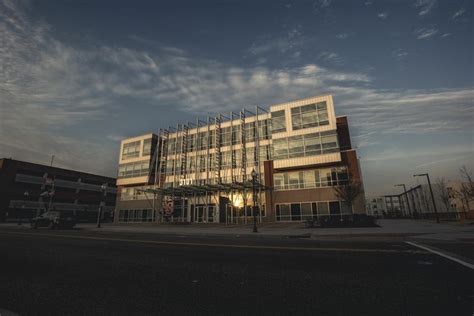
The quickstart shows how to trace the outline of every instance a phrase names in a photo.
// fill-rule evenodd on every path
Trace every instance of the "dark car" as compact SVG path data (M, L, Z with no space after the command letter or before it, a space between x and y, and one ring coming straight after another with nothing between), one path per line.
M76 219L73 212L63 211L62 212L58 211L49 211L37 217L31 219L31 227L35 229L39 227L47 227L51 229L60 228L73 228L76 224Z

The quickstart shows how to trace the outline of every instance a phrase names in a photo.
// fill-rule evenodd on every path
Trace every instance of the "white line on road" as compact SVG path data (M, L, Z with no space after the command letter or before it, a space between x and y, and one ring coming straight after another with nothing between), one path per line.
M458 263L469 268L474 270L474 265L452 256L447 254L440 251L435 250L420 244L414 242L406 241L406 243L415 247L417 247L425 250L443 257Z
M0 231L0 234L16 235L42 237L58 237L74 239L99 240L100 241L117 241L135 243L162 245L189 246L208 247L234 248L249 249L291 250L308 251L348 252L369 253L398 253L421 254L430 254L424 251L414 250L377 249L373 248L357 248L315 247L302 247L280 246L252 245L225 244L215 243L187 242L160 241L152 240L127 239L123 238L116 238L92 236L69 235L59 234L36 233L10 232Z

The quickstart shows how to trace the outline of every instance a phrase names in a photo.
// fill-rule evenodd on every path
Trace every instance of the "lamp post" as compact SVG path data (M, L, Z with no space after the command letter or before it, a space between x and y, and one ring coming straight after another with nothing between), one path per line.
M23 200L22 207L21 211L18 214L18 225L22 225L22 217L25 207L26 201L25 201L29 195L29 192L27 191L25 191L23 195Z
M398 187L402 187L404 188L404 192L406 200L409 213L409 216L412 217L411 208L408 198L408 197L405 184L397 184L393 186Z
M256 181L257 173L254 168L251 173L252 179L253 197L253 221L254 223L253 228L253 232L256 233L258 232L256 220L257 220L256 212L257 210L256 201L257 203L256 185Z
M103 204L105 204L105 199L107 192L107 183L103 184L102 184L100 188L101 188L101 199L98 211L97 224L97 228L101 228L101 217Z
M433 205L435 214L437 224L438 223L440 223L439 216L437 210L436 204L433 193L430 180L428 173L423 173L425 174L416 174L412 176L416 177L421 176L426 176L428 183L432 200Z

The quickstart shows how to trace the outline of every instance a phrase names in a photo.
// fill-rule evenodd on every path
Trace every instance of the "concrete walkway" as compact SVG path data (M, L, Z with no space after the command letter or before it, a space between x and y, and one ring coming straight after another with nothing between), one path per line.
M135 233L145 233L179 235L196 235L205 236L218 235L222 236L291 237L303 237L317 239L343 239L348 240L396 238L404 240L406 237L441 240L451 240L474 241L474 225L463 225L459 223L442 223L438 224L433 221L404 219L378 219L377 224L381 227L355 228L306 228L303 223L280 223L258 224L258 233L252 233L252 225L198 224L183 225L169 224L153 224L149 223L139 224L120 224L104 223L100 229L93 223L77 224L76 228L92 231ZM29 224L18 225L11 223L2 223L1 226L29 228Z
M403 219L381 219L376 222L381 227L355 228L306 228L303 223L278 223L262 224L258 225L258 234L252 232L252 225L197 224L185 225L159 224L105 224L100 230L91 224L83 224L78 226L90 230L98 230L118 232L157 233L166 234L189 235L217 235L240 236L307 237L315 238L338 237L346 239L357 237L394 237L417 236L421 235L425 238L441 239L452 240L457 238L465 240L474 240L474 225L462 225L458 223L443 223L439 224L430 221Z

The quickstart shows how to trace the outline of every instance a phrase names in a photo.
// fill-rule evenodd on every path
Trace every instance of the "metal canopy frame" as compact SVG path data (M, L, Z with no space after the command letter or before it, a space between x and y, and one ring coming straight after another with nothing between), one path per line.
M150 166L154 166L155 173L149 172L148 184L154 186L141 190L145 195L149 193L153 195L153 215L157 209L161 209L161 205L165 198L174 201L181 200L182 207L186 198L194 198L194 202L201 200L201 205L205 205L206 214L210 207L215 207L219 202L213 203L212 199L218 199L221 193L230 196L232 201L234 194L242 194L244 207L247 203L247 193L252 192L253 186L249 168L257 171L257 179L258 205L262 205L261 198L262 192L270 190L270 187L263 185L262 166L260 151L260 135L261 121L267 120L266 127L266 135L271 134L271 115L264 119L258 118L263 114L268 114L268 111L256 105L254 112L244 108L238 112L231 112L227 115L222 114L202 120L197 118L195 123L189 122L160 130ZM230 121L230 144L225 144L231 149L224 152L230 151L230 169L227 165L223 166L223 148L222 124ZM204 171L198 154L190 155L190 130L195 130L195 151L206 151ZM172 187L163 187L168 176L168 158L171 154L174 164L171 168ZM253 139L247 139L246 128L250 116L255 130L249 136ZM202 146L198 141L201 132L206 132L206 148L197 149L198 145ZM253 145L253 157L247 157L247 145L250 141ZM194 174L194 180L204 184L188 184L186 180L190 179L189 174ZM168 145L171 138L174 138L174 152L168 152ZM240 159L237 159L234 146L240 144L241 151ZM193 165L195 170L188 170L188 165ZM183 185L177 185L181 179L185 180ZM238 125L238 134L234 134L234 129ZM223 181L223 177L231 180L230 183ZM185 220L183 216L184 211L181 211L181 220ZM262 212L260 212L260 221L262 221ZM247 214L243 219L247 223ZM214 140L211 139L213 133ZM252 161L252 165L247 164Z

